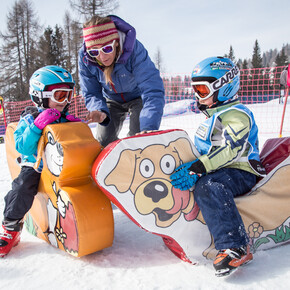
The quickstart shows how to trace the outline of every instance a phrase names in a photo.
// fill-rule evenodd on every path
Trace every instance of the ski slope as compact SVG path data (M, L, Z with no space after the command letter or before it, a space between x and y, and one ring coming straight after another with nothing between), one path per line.
M215 278L212 261L205 260L196 266L183 262L173 255L163 242L161 237L150 234L141 229L119 210L115 207L114 212L115 228L114 246L81 258L75 258L60 250L54 248L42 240L38 239L30 234L24 229L21 243L13 249L8 256L0 260L0 289L71 289L133 289L162 289L166 290L175 289L278 289L290 289L290 244L269 250L255 252L253 262L237 270L232 276L225 278ZM2 221L4 204L3 198L11 186L11 179L6 161L5 144L0 144L0 217ZM198 126L197 120L205 117L201 114L191 114L187 113L181 116L165 118L162 122L162 129L175 128L183 128L184 125L192 127L188 135L193 136L194 126ZM265 118L263 105L254 105L250 107L255 113L258 125L263 123L258 118ZM274 134L267 133L267 128L263 128L260 138L261 145L269 138L278 136L278 132ZM126 133L127 123L121 134L122 138ZM194 125L188 125L194 115ZM285 119L288 127L289 121L289 113Z

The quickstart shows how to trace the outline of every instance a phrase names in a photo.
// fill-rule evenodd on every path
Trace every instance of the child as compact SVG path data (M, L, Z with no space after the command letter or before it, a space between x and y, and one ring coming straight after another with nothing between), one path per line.
M208 117L198 128L195 137L194 143L201 156L194 161L180 165L171 176L173 186L182 190L187 190L195 185L194 196L215 243L218 253L213 264L216 271L216 276L224 276L229 274L240 266L252 260L252 255L249 248L248 239L243 222L233 199L247 192L256 184L257 177L265 175L265 170L260 162L258 148L258 129L251 111L239 102L237 94L240 80L238 67L228 58L218 57L212 57L204 60L195 67L192 74L192 85L195 92L198 108Z
M21 231L23 227L23 217L28 212L32 205L34 198L38 191L38 186L43 165L42 162L36 171L33 167L36 160L38 142L46 125L53 123L58 123L70 121L79 121L81 120L68 114L68 108L73 96L74 81L70 73L61 67L55 66L47 66L36 70L30 79L30 97L37 107L26 107L20 118L17 128L14 133L15 145L18 152L22 154L21 159L21 171L18 177L12 183L12 188L5 197L4 219L2 223L4 233L0 234L0 257L3 257L9 253L11 249L19 243Z

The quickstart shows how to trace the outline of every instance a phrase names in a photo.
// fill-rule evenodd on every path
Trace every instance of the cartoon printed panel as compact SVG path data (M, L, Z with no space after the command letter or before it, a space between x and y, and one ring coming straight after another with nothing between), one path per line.
M169 178L174 169L183 162L187 162L194 159L199 155L185 131L179 130L168 130L126 138L114 142L107 146L98 157L93 166L93 177L109 198L138 225L147 231L161 236L171 251L184 261L195 263L205 258L213 259L216 254L213 241L197 205L194 200L194 191L181 191L172 187ZM290 174L290 161L288 157L267 175L264 179L260 181L250 194L236 199L238 207L243 219L250 238L253 250L276 246L278 243L267 241L271 239L274 241L279 239L282 230L284 234L283 242L286 242L289 237L290 196L285 188L290 188L289 178ZM283 214L279 211L283 208Z
M236 200L238 208L241 214L247 229L253 251L275 247L281 245L290 241L290 196L289 192L290 186L290 137L283 138L274 138L266 141L260 155L263 163L268 173L266 177L261 180L252 190L249 194Z
M193 262L211 244L211 237L201 215L198 207L194 201L193 192L189 190L181 191L172 187L169 177L178 165L195 159L198 153L184 130L169 130L131 137L116 141L104 149L95 162L93 168L93 176L99 185L112 201L128 215L137 225L150 232L161 236L168 247L179 257L185 260Z
M65 251L74 256L78 257L92 253L112 245L114 232L113 215L110 201L101 191L92 179L91 174L92 165L101 150L100 144L95 140L90 129L86 124L80 123L66 123L60 124L48 125L44 130L38 148L38 160L40 163L42 157L44 167L41 176L38 192L36 196L32 207L26 217L26 225L29 231L36 236L47 241L48 243ZM11 129L12 138L9 138L10 142L9 148L14 148L13 130ZM11 150L7 154L9 162L14 161Z

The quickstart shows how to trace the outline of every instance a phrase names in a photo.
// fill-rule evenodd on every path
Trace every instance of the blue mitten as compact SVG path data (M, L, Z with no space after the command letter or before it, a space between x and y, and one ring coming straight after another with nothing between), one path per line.
M185 163L176 168L175 172L170 176L171 182L172 185L176 188L183 190L187 190L191 188L203 174L201 173L197 173L191 170L192 165L198 161L201 162L197 159L191 162Z

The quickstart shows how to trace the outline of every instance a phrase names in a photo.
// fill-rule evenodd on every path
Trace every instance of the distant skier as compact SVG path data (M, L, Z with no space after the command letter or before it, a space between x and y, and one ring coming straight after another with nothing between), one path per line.
M39 167L35 170L33 166L36 161L38 142L46 125L53 123L58 123L72 121L81 121L68 113L68 108L73 96L74 81L70 73L61 67L55 66L46 66L35 71L30 80L30 96L36 107L32 106L26 107L22 113L14 135L16 150L22 154L21 161L21 171L18 177L12 183L12 188L5 197L4 219L2 225L4 232L0 234L0 257L3 257L9 253L12 248L18 244L20 240L20 236L23 226L23 217L28 212L32 205L34 197L37 193L41 173L43 165L42 161Z
M282 103L283 103L283 98L285 95L285 91L287 87L287 79L288 71L288 67L289 66L285 67L283 71L281 72L280 79L280 89L279 104Z
M249 240L242 220L233 198L248 192L256 183L257 177L265 175L265 170L259 159L258 142L258 129L251 111L239 102L237 93L239 89L240 79L240 73L238 68L230 59L221 57L210 57L200 62L194 69L192 73L192 83L199 109L208 117L197 129L194 141L195 145L201 156L191 162L183 164L177 168L170 178L173 186L182 190L187 190L195 185L194 196L212 236L218 253L213 264L218 277L228 275L240 266L253 259L248 242Z

